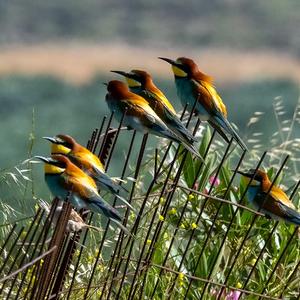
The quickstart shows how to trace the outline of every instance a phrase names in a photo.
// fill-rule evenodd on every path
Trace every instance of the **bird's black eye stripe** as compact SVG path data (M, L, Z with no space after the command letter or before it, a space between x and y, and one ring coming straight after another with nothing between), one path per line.
M255 180L260 181L262 179L260 175L258 174L256 174L254 178Z
M53 162L52 165L54 165L60 168L65 168L66 166L64 162L56 161L57 162Z
M73 149L71 148L73 147L71 143L61 140L57 140L55 143L55 144L64 146L65 147L69 149Z
M134 74L133 79L139 82L142 82L143 80L140 76L136 75L135 76Z
M189 72L189 68L186 66L182 64L178 63L179 64L175 64L176 67L182 70L188 74Z

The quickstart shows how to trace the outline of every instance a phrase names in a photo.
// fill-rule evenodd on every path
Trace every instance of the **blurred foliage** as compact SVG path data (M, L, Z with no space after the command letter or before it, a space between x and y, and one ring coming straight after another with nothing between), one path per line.
M102 1L93 0L81 1L59 0L48 1L28 0L19 1L15 0L0 0L0 23L1 31L0 42L34 42L47 41L53 39L82 39L101 42L110 41L122 41L130 43L148 44L153 45L167 43L168 47L173 45L180 46L210 45L240 48L271 47L294 51L299 54L300 50L299 13L300 4L298 0L248 1L243 0L179 1L153 1L141 0L124 2L120 0Z

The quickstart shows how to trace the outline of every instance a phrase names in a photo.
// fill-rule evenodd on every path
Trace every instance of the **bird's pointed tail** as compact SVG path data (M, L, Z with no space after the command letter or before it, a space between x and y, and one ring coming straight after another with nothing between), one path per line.
M121 196L117 194L114 195L119 199L126 205L135 212L136 212L136 211L132 205L124 198Z
M89 202L88 207L93 211L97 213L100 213L104 215L109 218L119 220L117 221L121 221L122 219L117 210L109 204L103 199L99 196L97 197L92 198L94 199L89 199Z
M122 224L122 219L116 209L109 204L104 201L101 197L98 196L90 200L89 207L92 211L103 214L116 224L125 232L130 235L131 235L127 228Z
M279 205L284 213L286 215L284 219L289 222L294 224L298 226L300 226L300 213L296 210L289 207L283 204L279 204Z
M131 236L133 236L129 231L122 223L123 222L118 221L115 219L109 219L112 221L116 224L117 224L117 226L127 234Z
M240 146L243 150L248 150L247 146L246 145L239 136L227 119L222 116L216 116L216 120L214 119L210 119L210 123L213 127L217 128L216 129L222 136L224 138L225 133L223 132L223 136L220 132L224 130L223 129L235 139L235 140Z
M184 141L182 141L183 146L190 152L193 154L199 159L203 162L205 162L204 159L193 145L191 145Z

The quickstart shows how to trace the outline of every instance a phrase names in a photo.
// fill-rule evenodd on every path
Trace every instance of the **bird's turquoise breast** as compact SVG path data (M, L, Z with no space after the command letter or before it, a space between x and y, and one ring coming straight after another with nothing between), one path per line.
M175 78L175 82L177 91L177 94L184 108L187 104L188 105L187 110L191 111L196 100L195 95L194 89L195 87L194 83L189 79L187 78ZM195 109L199 117L202 121L206 121L209 119L210 115L201 104L201 98L197 103Z
M137 86L133 87L130 87L130 91L136 94L140 95L141 94L143 90L141 86Z
M68 193L66 189L62 186L62 182L61 177L60 175L45 175L45 180L51 192L54 196L59 198L62 200L63 200L67 197Z
M256 197L259 191L260 187L261 186L250 186L247 191L247 197L249 202L256 208L260 207L259 206L259 204L257 202L257 197Z
M121 120L123 115L123 111L121 110L120 101L110 100L108 101L107 102L108 106L111 111L114 112L114 116L117 120L119 123Z
M52 194L62 200L66 200L68 196L69 197L69 201L73 204L72 205L79 209L84 208L87 206L85 201L78 195L75 193L69 193L69 192L64 186L64 180L61 175L45 175L45 180Z
M182 78L175 78L175 82L177 90L177 94L180 100L182 105L185 106L187 103L190 108L194 103L195 99L194 99L192 86L189 80L190 79Z

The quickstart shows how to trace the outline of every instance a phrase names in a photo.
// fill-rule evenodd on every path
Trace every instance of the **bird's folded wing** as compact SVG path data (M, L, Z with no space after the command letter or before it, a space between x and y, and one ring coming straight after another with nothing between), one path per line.
M263 192L262 195L262 202L261 204L263 209L283 218L287 217L287 215L296 217L297 215L299 218L298 212L296 211L294 206L285 193L280 189L274 186L269 194L267 194L267 191Z
M81 151L76 153L71 156L73 156L78 159L81 160L83 160L89 163L90 165L95 166L100 170L103 172L104 172L104 167L103 165L97 156L91 152L86 149L85 150L87 151Z
M295 220L293 221L299 224L300 220L300 215L298 211L287 206L281 203L279 203L280 208L281 206L282 211L284 211L287 218L290 219Z
M152 125L153 124L163 124L163 123L156 114L145 99L144 103L143 101L129 100L125 100L126 102L126 107L127 109L126 116L137 117L143 125L148 126Z
M279 201L275 200L271 195L268 195L264 193L261 199L262 202L258 203L258 207L267 212L269 212L277 216L282 218L286 217L286 213L284 207L287 207ZM261 208L260 206L261 204Z
M278 187L277 186L273 186L269 194L270 194L271 197L289 207L293 209L295 209L295 207L288 197L285 192ZM267 192L266 190L265 192Z
M177 130L188 139L192 142L196 142L197 140L193 135L184 125L179 118L166 108L165 107L164 113L168 124L169 124Z
M174 108L167 98L166 97L160 90L156 89L154 90L153 88L153 91L145 91L146 95L148 92L148 97L153 97L151 98L155 99L160 102L169 110L174 114L176 114L176 112Z
M88 198L92 195L97 194L97 187L95 181L90 177L86 175L87 176L80 176L74 177L76 176L70 176L66 179L65 184L67 189L75 193L84 198Z
M226 119L227 115L227 112L226 107L223 102L221 98L218 94L214 87L209 84L205 82L192 81L194 86L193 90L194 96L195 98L199 97L200 101L203 106L208 112L215 113L221 113Z

